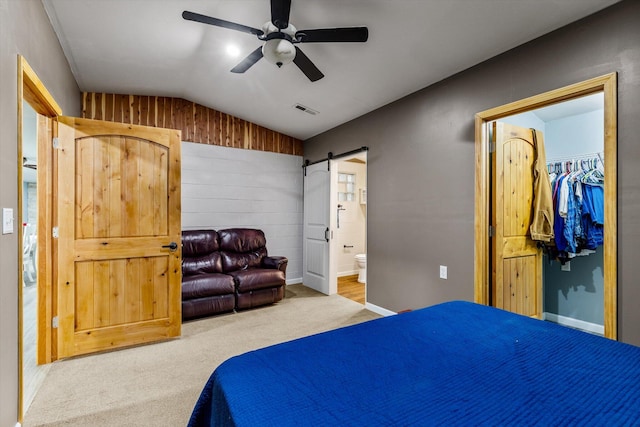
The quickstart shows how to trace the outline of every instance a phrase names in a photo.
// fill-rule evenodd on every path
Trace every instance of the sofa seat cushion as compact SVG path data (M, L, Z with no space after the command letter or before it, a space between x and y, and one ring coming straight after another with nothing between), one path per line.
M182 296L183 300L229 294L234 294L234 281L232 276L219 273L214 273L212 274L200 274L192 276L183 276L182 283Z
M279 270L274 269L250 268L250 269L234 271L227 273L235 278L238 292L247 292L255 290L276 287L281 285L285 285L285 273Z

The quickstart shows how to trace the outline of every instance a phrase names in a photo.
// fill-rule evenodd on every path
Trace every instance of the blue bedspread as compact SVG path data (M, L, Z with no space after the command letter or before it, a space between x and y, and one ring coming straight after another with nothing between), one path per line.
M189 426L392 426L476 425L605 426L640 425L640 348L492 308L465 302L450 302L420 310L379 319L269 347L231 358L218 367L208 381L195 407Z

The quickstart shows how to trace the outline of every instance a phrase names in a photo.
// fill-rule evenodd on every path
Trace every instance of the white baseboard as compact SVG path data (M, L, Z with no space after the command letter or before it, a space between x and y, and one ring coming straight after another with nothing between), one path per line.
M286 280L286 285L297 284L301 284L302 282L302 277L299 278L287 279Z
M347 276L358 275L359 274L359 270L352 270L354 271L349 271L341 272L337 273L337 277L343 277Z
M543 319L565 326L581 330L587 332L604 336L604 326L568 317L546 312L543 312Z
M386 317L387 316L396 315L397 313L378 306L368 302L366 302L365 305L365 309L381 315Z

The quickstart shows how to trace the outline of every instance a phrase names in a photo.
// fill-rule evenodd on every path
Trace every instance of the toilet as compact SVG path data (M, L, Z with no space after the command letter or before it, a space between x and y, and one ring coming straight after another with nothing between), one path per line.
M356 262L359 269L359 273L357 281L360 283L366 283L366 254L359 254L355 255L355 257Z

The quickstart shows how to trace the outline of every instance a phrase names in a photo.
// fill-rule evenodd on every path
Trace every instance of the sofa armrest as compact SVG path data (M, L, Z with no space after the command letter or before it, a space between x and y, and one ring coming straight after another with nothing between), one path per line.
M283 256L268 256L264 257L262 263L265 268L272 268L277 269L286 274L286 270L288 263L288 259Z

